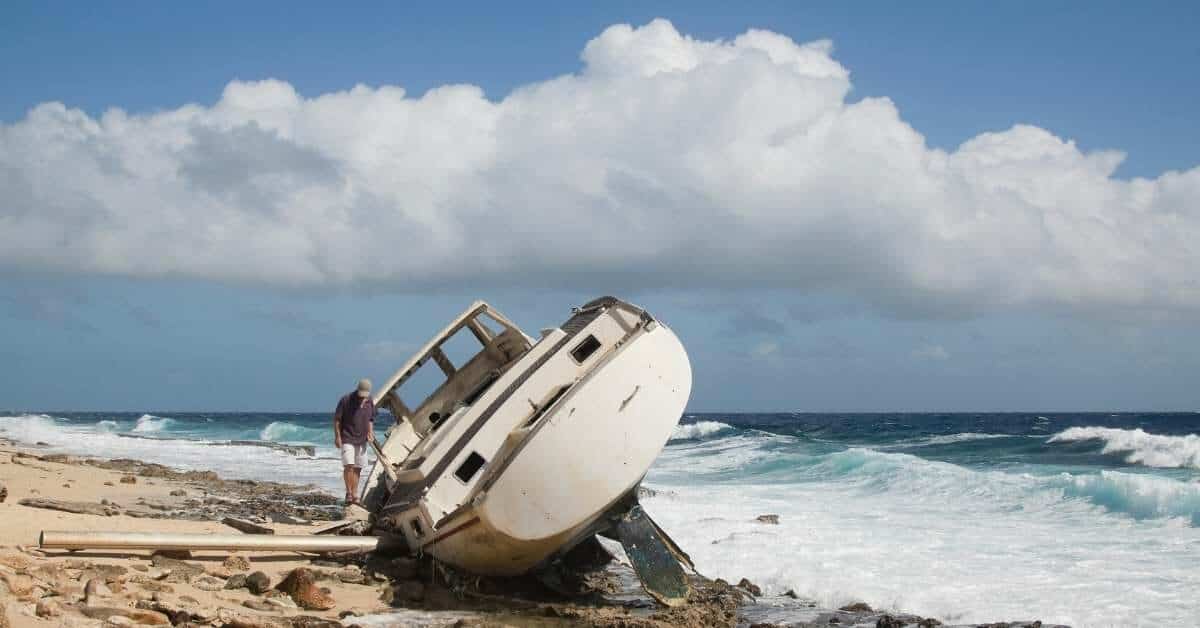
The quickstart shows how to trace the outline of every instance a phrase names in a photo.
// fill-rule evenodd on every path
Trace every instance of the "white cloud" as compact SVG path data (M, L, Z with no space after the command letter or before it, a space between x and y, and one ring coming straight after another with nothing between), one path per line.
M395 290L480 283L598 287L763 286L839 292L897 314L949 314L1025 305L1111 310L1195 311L1200 305L1200 167L1151 179L1118 180L1111 176L1124 155L1113 151L1086 152L1043 129L1023 125L973 138L952 152L929 148L886 97L847 102L850 80L826 41L799 44L774 33L752 30L730 41L694 41L661 19L639 28L614 25L584 47L582 71L522 87L496 103L472 85L448 85L414 98L398 87L365 87L303 99L283 81L231 82L217 103L139 115L113 109L96 118L58 103L44 103L13 125L0 125L0 268L317 285L372 282Z
M914 359L932 361L944 361L950 358L949 352L942 345L925 345L911 351L911 354Z

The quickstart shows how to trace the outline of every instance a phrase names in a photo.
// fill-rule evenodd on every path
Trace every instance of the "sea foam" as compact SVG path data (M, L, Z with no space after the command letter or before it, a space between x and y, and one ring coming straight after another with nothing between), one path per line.
M696 440L703 439L716 434L735 429L731 426L723 422L703 420L695 423L685 424L681 424L676 427L670 440Z
M144 414L138 418L132 431L138 433L149 433L158 432L168 428L173 422L171 418L159 417L148 414Z
M1117 453L1128 452L1124 458L1127 463L1164 468L1185 468L1200 469L1200 436L1193 434L1182 436L1161 435L1148 433L1139 428L1132 430L1090 426L1088 427L1073 427L1053 435L1047 442L1064 442L1094 440L1104 441L1103 453Z

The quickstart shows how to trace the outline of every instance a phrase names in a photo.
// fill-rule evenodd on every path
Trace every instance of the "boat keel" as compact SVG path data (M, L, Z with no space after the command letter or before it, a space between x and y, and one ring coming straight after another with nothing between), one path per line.
M645 591L658 602L671 608L686 604L691 588L681 562L691 565L691 561L670 538L666 536L646 513L640 504L635 504L618 519L613 527L616 537L622 545Z

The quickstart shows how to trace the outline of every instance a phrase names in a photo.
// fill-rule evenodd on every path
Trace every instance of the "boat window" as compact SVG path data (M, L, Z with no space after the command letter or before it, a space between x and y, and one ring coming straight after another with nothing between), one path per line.
M455 476L464 483L470 482L487 461L476 452L472 452L455 472Z
M416 537L420 537L424 535L423 528L418 518L415 518L410 521L410 526Z
M472 359L483 350L483 346L469 328L464 326L439 346L443 352L457 369L461 369Z
M593 335L589 335L571 351L571 355L576 362L582 363L588 359L596 350L600 348L601 344Z
M420 407L447 379L445 374L433 359L427 359L417 367L417 371L406 380L399 390L402 400L411 408L415 409Z

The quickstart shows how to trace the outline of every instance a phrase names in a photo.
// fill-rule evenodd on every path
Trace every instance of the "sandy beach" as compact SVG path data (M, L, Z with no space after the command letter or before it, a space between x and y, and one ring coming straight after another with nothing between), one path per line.
M524 583L455 582L453 573L439 572L430 563L404 557L363 560L361 556L334 560L291 552L195 552L180 556L142 552L37 550L42 530L205 533L237 533L217 520L193 520L232 514L296 521L314 517L303 523L267 523L278 534L310 534L341 512L329 498L306 487L244 480L224 481L211 472L180 472L131 460L101 460L46 452L9 442L0 443L0 483L6 495L0 507L0 626L210 625L239 627L322 626L541 626L586 625L640 626L735 625L740 595L725 584L724 590L702 591L704 599L686 609L663 612L610 582L600 584L622 601L603 601L594 596L581 605L544 599L544 592L518 593ZM254 593L245 582L261 571L267 585ZM299 587L287 586L299 578Z

